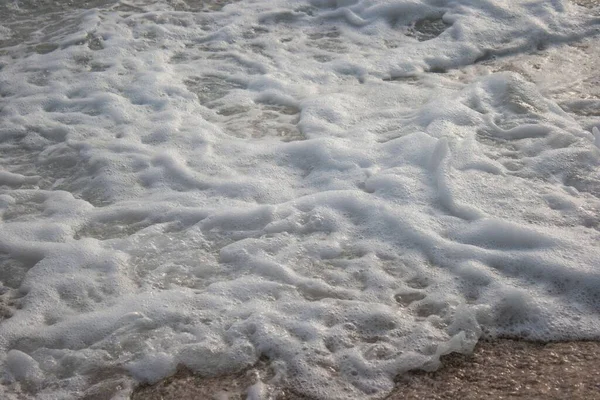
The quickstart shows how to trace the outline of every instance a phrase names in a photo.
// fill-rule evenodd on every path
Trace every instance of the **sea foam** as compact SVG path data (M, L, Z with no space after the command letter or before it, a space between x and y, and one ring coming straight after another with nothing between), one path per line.
M479 337L507 336L539 340L596 339L600 336L598 309L600 290L600 160L598 119L593 96L581 103L552 90L552 72L536 75L529 56L553 61L568 53L575 61L597 56L597 46L584 51L568 45L598 34L599 17L566 1L325 1L235 1L220 8L194 2L106 1L36 12L36 1L2 7L0 63L0 315L7 317L0 323L1 394L7 398L78 398L100 391L126 397L136 382L156 382L184 366L205 377L237 372L267 357L279 384L310 397L323 399L382 398L393 388L395 376L412 369L435 370L442 354L471 351ZM269 385L258 382L247 391L250 398L264 398ZM594 75L588 67L572 62L581 77Z

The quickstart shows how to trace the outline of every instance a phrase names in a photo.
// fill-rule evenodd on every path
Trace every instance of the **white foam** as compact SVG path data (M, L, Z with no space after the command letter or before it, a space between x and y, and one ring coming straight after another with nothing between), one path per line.
M599 338L597 300L600 287L600 157L594 95L592 66L585 66L586 57L599 58L596 38L598 17L565 1L289 1L238 1L213 12L195 12L193 2L98 3L94 10L52 9L52 17L25 9L6 25L13 32L0 56L0 292L14 315L0 323L1 394L5 397L74 398L112 387L116 396L127 396L134 382L157 382L182 365L204 376L235 373L268 357L278 381L261 381L247 390L249 399L266 397L270 386L286 385L307 396L331 399L382 398L393 388L395 375L416 368L435 369L442 354L470 351L481 335L505 335L546 340ZM569 98L551 84L567 85L550 69L552 63L572 63L581 79ZM21 21L20 17L44 26L34 32ZM549 62L536 69L534 59Z

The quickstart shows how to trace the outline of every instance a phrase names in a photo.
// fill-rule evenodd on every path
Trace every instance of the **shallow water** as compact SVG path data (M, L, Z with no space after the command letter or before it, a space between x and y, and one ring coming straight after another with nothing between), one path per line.
M268 1L104 1L81 2L11 1L0 4L0 319L0 394L7 398L78 398L103 393L126 398L135 382L154 382L173 373L179 364L205 376L239 372L265 358L275 372L266 381L318 399L382 398L393 388L395 376L413 368L436 369L441 354L470 351L480 336L510 336L541 340L596 339L600 336L600 151L598 73L600 21L597 10L565 1Z

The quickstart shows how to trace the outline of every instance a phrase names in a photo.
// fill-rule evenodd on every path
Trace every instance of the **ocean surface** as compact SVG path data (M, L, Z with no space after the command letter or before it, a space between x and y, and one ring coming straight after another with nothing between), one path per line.
M600 339L600 6L587 0L253 0L230 1L154 0L0 0L0 397L4 399L127 399L135 384L157 382L183 365L205 377L232 373L266 360L274 372L251 391L253 397L267 399L269 387L280 386L315 399L381 399L393 389L395 376L411 369L437 369L441 354L470 351L480 338L501 336L540 340Z

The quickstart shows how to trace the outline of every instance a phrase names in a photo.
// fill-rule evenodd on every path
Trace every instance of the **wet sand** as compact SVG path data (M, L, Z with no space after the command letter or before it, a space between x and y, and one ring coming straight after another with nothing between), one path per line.
M480 342L471 356L453 354L446 357L441 368L433 373L414 373L400 378L396 390L387 398L391 400L432 399L459 399L463 400L486 399L600 399L600 342L535 343L511 340L501 340L492 342Z
M443 358L442 367L434 372L414 372L398 377L396 388L386 399L390 400L451 399L471 400L480 399L600 399L600 342L584 342L538 343L504 339L490 342L482 341L476 347L472 355L451 354ZM132 400L246 399L247 390L255 381L263 367L233 375L217 378L203 379L181 370L174 376L151 386L139 386L132 396ZM269 387L266 391L269 399L286 400L308 399L283 388Z

